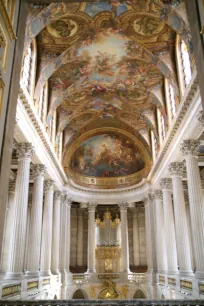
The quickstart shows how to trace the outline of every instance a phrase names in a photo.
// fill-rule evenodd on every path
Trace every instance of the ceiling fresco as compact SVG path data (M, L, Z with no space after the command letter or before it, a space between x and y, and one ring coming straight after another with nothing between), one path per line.
M73 156L71 162L71 168L73 171L83 175L98 177L115 177L124 176L135 173L143 169L145 165L144 161L138 149L133 142L128 139L124 136L111 133L101 134L92 137L82 143L76 151Z
M156 112L158 107L166 120L164 84L165 78L169 79L176 89L177 83L175 52L176 36L178 32L189 45L190 37L188 27L185 21L185 6L183 2L175 7L167 5L165 1L141 0L111 0L89 3L63 3L53 3L42 9L37 15L32 8L28 19L26 45L35 37L38 51L37 80L34 99L38 100L43 87L48 81L49 93L49 106L47 124L50 124L55 110L57 114L57 130L56 143L61 132L64 131L64 167L70 167L70 171L93 179L89 183L94 186L93 180L100 178L107 179L101 186L107 186L108 178L111 179L110 187L114 185L112 179L122 176L127 177L139 172L143 173L135 179L127 181L123 180L125 185L131 184L146 177L148 173L146 165L151 163L150 130L154 131L156 138L158 138ZM78 147L72 160L71 165L67 165L67 152L80 137L96 128L116 128L126 132L134 138L129 144L122 135L106 134L95 135L91 138L82 142ZM141 160L136 158L140 152L134 145L135 140L139 142L143 147L148 157L148 163L141 156ZM79 177L75 181L85 185L90 184L81 181ZM122 147L121 157L118 151ZM106 158L101 158L107 153Z

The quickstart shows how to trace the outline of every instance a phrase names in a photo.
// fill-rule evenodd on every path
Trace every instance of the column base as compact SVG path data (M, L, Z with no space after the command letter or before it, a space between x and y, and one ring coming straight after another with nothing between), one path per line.
M182 277L194 277L194 274L192 270L186 271L179 270L179 275Z
M166 270L157 270L159 271L156 273L161 274L167 275L168 273L168 271Z
M30 277L37 278L40 276L40 272L38 271L26 271L25 274L26 279L27 278L32 278Z
M40 276L51 276L52 274L51 275L51 270L43 270L45 271L40 271Z
M95 274L96 272L95 268L94 270L90 269L86 269L88 270L84 273L87 274Z
M25 278L25 276L23 272L8 272L5 274L5 278L3 279L8 280L16 280Z
M171 275L178 275L179 273L179 271L177 270L171 270L166 272L168 273L166 274Z
M52 274L55 275L59 275L60 274L59 269L54 269L56 270L52 270Z
M195 278L198 279L204 279L204 271L196 271L195 274Z

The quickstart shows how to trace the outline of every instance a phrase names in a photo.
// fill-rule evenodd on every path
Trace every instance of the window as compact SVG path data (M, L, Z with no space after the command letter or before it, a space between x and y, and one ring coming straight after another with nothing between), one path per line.
M163 115L161 113L161 133L163 140L165 138L166 134L165 127L165 123Z
M172 119L175 117L176 113L176 106L175 95L173 86L172 86L170 83L169 88L170 103L171 111Z
M30 86L29 82L30 80L30 74L31 62L31 58L32 54L31 45L30 45L27 50L27 52L24 58L23 69L23 83L29 92Z
M185 84L186 88L188 86L191 80L192 75L191 68L190 59L187 46L183 40L181 42L181 54L183 69Z
M156 159L156 158L158 151L158 144L157 139L153 130L151 130L151 139L152 149L152 153L153 161L157 160Z

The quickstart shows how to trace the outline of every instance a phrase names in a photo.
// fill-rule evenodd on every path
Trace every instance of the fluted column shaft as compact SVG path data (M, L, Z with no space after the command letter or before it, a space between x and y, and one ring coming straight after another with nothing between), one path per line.
M60 246L60 220L61 192L57 191L54 194L53 216L52 236L52 249L51 266L51 270L53 274L59 274L59 266Z
M183 164L176 162L174 162L169 165L169 170L172 177L172 187L173 191L174 209L176 235L177 253L179 268L179 274L185 276L192 275L192 265L190 247L190 242L188 232L188 227L187 220L185 203L183 186L182 182Z
M45 181L45 194L44 203L43 220L42 231L41 252L41 273L39 273L43 276L50 276L51 274L51 259L52 239L52 234L53 214L53 195L54 181L50 180L46 180L48 181Z
M150 274L153 270L153 258L152 241L152 237L154 233L152 233L151 226L151 221L150 204L150 199L148 198L146 198L142 201L144 201L145 209L145 220L146 238L146 253L147 261L148 271Z
M165 231L166 245L167 253L168 273L171 274L177 274L178 272L177 250L176 245L175 226L174 222L173 207L171 192L171 186L172 188L171 179L167 178L163 178L160 183L162 188L163 196L164 221Z
M78 214L77 227L77 266L83 266L83 210L79 209L81 210L78 210Z
M39 276L40 255L41 243L42 218L43 196L44 176L45 166L40 164L32 167L34 177L34 181L32 195L32 202L30 219L29 234L28 243L27 266L27 270L26 275L35 277Z
M10 267L10 261L12 246L12 238L14 233L13 231L14 225L13 223L15 211L15 180L14 182L10 182L9 184L8 201L6 219L6 224L4 238L3 246L2 263L2 268L1 268L3 272L8 272Z
M158 272L163 273L167 272L167 256L165 238L164 218L163 205L162 198L162 194L160 190L156 190L153 195L154 199L154 203L155 219L156 242L157 250L157 260Z
M88 204L88 267L87 272L90 273L94 273L96 272L95 263L95 211L97 204L93 203L89 203L91 204Z
M200 278L204 278L204 210L203 205L202 190L201 181L197 158L199 143L198 141L191 140L187 140L182 143L181 149L185 157L186 162L187 174L187 178L189 198L190 215L191 219L192 231L194 251L196 271L196 277Z
M129 273L129 250L128 235L128 231L127 216L127 212L128 204L126 203L120 203L122 204L118 204L120 208L121 227L121 243L122 257L121 272Z
M32 145L29 143L21 143L16 145L18 161L18 168L16 181L15 198L15 205L14 228L13 242L12 246L10 268L10 273L7 274L7 278L18 278L23 276L23 270L25 249L26 235L27 218L28 200L29 180L31 156L32 157L34 151Z
M66 272L69 273L70 273L70 243L71 227L71 200L69 199L67 199L66 206L67 213L66 230L66 238L67 242L66 247L67 247L66 258Z
M62 196L61 209L61 213L60 224L61 222L60 231L60 270L61 274L65 274L66 264L66 254L67 250L66 233L66 225L67 217L66 200L66 195L64 195Z
M134 209L133 212L133 252L134 266L139 266L140 264L140 252L139 235L139 230L138 213L138 209Z

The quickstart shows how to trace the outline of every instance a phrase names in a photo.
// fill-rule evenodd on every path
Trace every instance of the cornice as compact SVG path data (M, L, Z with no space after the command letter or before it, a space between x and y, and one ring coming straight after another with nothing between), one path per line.
M24 107L24 108L34 127L42 141L44 145L45 149L51 158L61 178L65 185L67 182L67 178L63 169L59 162L59 161L54 151L52 145L50 141L43 125L40 121L36 112L34 108L34 105L32 105L31 99L26 89L22 83L20 83L19 103L20 101Z
M152 169L148 178L149 182L151 180L157 171L162 161L174 138L174 137L178 130L187 112L193 101L194 96L198 89L199 89L198 85L198 81L197 72L195 71L192 77L191 83L182 101L178 110L178 112L173 125L169 133L168 134L163 147L159 154L159 155L155 163L152 168Z
M102 194L100 195L107 194L112 194L110 195L116 194L133 192L138 190L142 190L145 186L148 187L148 183L146 179L142 179L144 180L138 184L131 187L116 189L94 189L83 187L79 185L77 185L71 181L69 182L67 187L71 187L72 189L80 192L84 192L88 194Z

